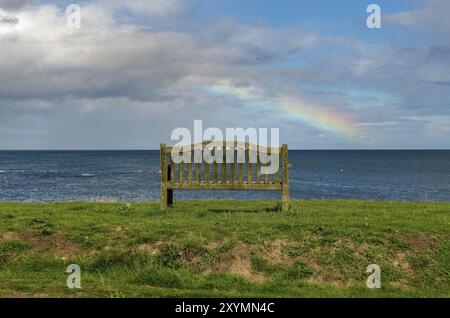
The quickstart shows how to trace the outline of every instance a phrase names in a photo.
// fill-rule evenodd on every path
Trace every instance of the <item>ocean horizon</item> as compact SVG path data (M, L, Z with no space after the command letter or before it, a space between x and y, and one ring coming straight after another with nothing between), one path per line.
M160 192L159 150L2 150L0 154L0 201L15 202L47 202L113 200L132 202L159 201ZM290 198L295 199L345 199L450 202L450 150L289 150L289 162L294 166L290 171ZM279 199L280 193L268 191L206 191L175 191L175 199Z

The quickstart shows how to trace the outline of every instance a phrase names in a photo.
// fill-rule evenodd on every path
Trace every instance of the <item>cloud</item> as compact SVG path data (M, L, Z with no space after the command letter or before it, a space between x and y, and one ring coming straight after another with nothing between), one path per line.
M383 20L389 24L399 25L405 27L415 28L425 30L432 30L441 34L448 35L448 31L450 28L450 21L447 16L450 11L450 1L434 0L420 0L420 8L414 9L407 11L391 14L384 15Z
M213 120L219 114L223 114L218 118L225 118L228 107L210 107L215 104L214 99L203 95L194 89L199 83L207 83L222 78L239 76L241 80L254 76L246 65L271 63L271 53L253 43L241 43L232 36L220 39L207 33L201 34L160 30L143 26L117 23L114 11L104 10L96 3L82 7L82 28L78 30L67 30L62 9L52 5L44 5L22 9L16 14L20 22L16 28L0 32L0 40L3 48L0 52L0 105L1 147L38 147L51 148L63 143L66 147L82 148L87 139L98 145L101 139L102 146L113 148L114 140L130 138L129 132L139 127L144 131L152 129L152 146L168 136L173 125L185 125L194 119L206 116L219 125L225 122ZM109 134L112 144L104 140L105 135L98 130L97 125L101 125ZM142 133L138 140L141 146L149 142L149 136ZM235 116L227 116L230 122L236 122L241 115L237 111ZM119 137L121 125L129 137ZM80 137L88 133L92 138ZM24 134L30 138L22 141ZM221 32L219 27L213 32Z
M52 98L74 95L82 98L125 97L137 100L154 100L169 99L184 91L179 87L220 78L240 76L242 80L254 76L253 71L247 67L274 63L287 54L289 47L303 45L299 40L281 50L276 50L269 46L270 38L276 39L278 34L267 35L268 39L263 38L264 30L259 31L248 27L244 28L233 24L226 24L227 35L223 35L225 26L220 24L205 31L197 33L161 30L128 24L128 25L117 24L114 18L114 12L103 10L96 4L82 7L82 28L74 31L68 30L60 10L56 6L48 5L20 11L17 15L21 22L16 29L3 34L1 40L5 49L0 54L4 56L0 61L4 76L0 77L0 96L9 99ZM304 38L299 33L298 38Z
M35 3L35 1L33 0L0 0L0 9L6 10L7 11L11 10L12 11L18 10L28 5Z
M0 16L18 19L16 23L0 23L0 148L149 148L168 138L172 129L181 126L190 127L194 119L203 119L208 126L224 127L282 127L282 138L294 147L328 148L379 147L393 147L415 142L407 134L421 134L420 142L438 140L440 145L447 145L445 124L450 116L448 88L450 63L450 46L444 43L424 45L415 41L368 43L361 39L308 32L298 27L277 27L245 25L229 18L219 18L203 26L190 13L193 9L184 1L136 1L115 2L98 0L82 5L82 28L74 30L67 29L63 8L51 4L22 7L12 14L0 10ZM206 94L199 88L225 82L240 87L251 87L263 93L264 100L275 101L302 117L297 108L305 107L320 119L324 110L339 117L349 118L348 122L372 138L356 141L342 137L323 127L304 124L305 119L294 120L288 116L273 116L274 110L267 112L248 107L252 102ZM186 28L167 26L173 20L186 22ZM151 18L126 18L130 13ZM189 28L195 22L199 27Z
M120 1L102 0L97 0L96 3L104 7L109 8L116 10L127 10L135 14L144 16L161 17L173 16L179 14L188 10L189 6L188 1L182 0L124 0Z
M13 16L0 16L0 24L9 24L14 25L19 23L19 19Z

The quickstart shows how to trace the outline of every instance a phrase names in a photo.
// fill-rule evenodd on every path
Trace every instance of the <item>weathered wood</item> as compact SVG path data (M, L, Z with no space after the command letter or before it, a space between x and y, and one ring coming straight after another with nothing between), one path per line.
M252 183L253 179L253 173L252 158L252 154L251 149L247 149L249 150L246 153L247 171L247 181L248 183Z
M201 181L201 158L202 152L198 150L196 150L194 154L195 155L196 169L195 173L196 175L196 183L200 183Z
M218 163L215 161L214 160L213 167L214 179L214 183L216 183L217 185L218 181Z
M234 145L232 146L230 146L230 157L231 161L230 168L230 183L233 184L235 183L235 160L236 162L235 154L235 150Z
M210 183L210 164L205 162L204 167L204 182L208 184Z
M221 174L221 181L223 184L227 183L227 169L226 159L227 151L226 144L225 141L222 145L222 155Z
M160 164L161 180L161 184L160 203L161 209L166 209L167 207L167 187L166 183L167 179L167 174L166 153L166 145L161 143L160 148Z
M195 181L196 183L200 183L201 181L201 165L202 164L198 163L196 165L196 176Z
M284 212L289 210L289 186L288 165L288 148L287 144L283 144L281 153L282 159L282 211Z
M270 162L266 162L265 165L265 184L270 184ZM270 154L270 149L268 149L269 151L267 153L267 158L271 158L270 157L271 153ZM266 159L268 160L270 159Z
M204 148L196 148L192 145L188 160L187 156L183 156L183 161L176 165L171 157L167 158L170 153L167 149L175 149L164 144L160 144L161 194L161 210L173 205L173 193L174 189L193 190L263 190L282 191L282 211L287 211L289 207L289 181L288 170L291 166L288 162L288 153L287 144L280 147L261 147L246 143L234 142L229 144L222 141L214 147L214 157L216 159L216 152L220 147L222 151L221 177L219 183L219 173L218 162L209 160L202 160L202 151L208 150ZM261 152L274 161L265 163L263 168L260 156ZM275 172L271 183L270 164L275 165ZM256 176L253 178L253 161L256 155ZM193 182L193 168L195 164L195 182ZM261 175L261 167L264 171L264 181ZM276 158L270 158L270 154L277 154ZM204 172L204 183L202 179L202 167ZM187 178L185 178L185 171L187 167ZM227 145L230 149L227 155ZM212 144L208 142L208 149ZM227 173L230 168L229 179ZM204 155L213 155L208 152ZM281 162L278 158L281 154ZM236 160L239 165L236 167Z
M170 189L175 189L198 190L209 190L207 189L216 190L276 190L281 191L282 187L281 184L267 184L269 185L261 184L254 184L256 183L248 184L247 183L241 184L237 183L233 184L224 184L220 183L216 184L212 183L208 184L204 183L195 183L191 184L185 183L168 183L167 186Z
M253 143L239 141L235 141L233 142L229 142L228 146L234 145L234 149L241 148L246 148L259 146L259 151L263 152L267 152L270 151L275 154L280 154L281 152L281 147L273 147L251 144ZM224 141L205 141L200 143L194 144L190 146L193 151L198 150L203 150L207 146L215 147L218 146L220 147L223 142ZM177 151L181 151L187 146L180 146L172 147L168 146L166 149L167 153L168 153L174 150Z
M274 183L278 184L279 182L279 160L278 156L275 157L276 162L274 164L275 172L273 176L273 183Z
M176 179L175 175L176 171L176 166L170 153L169 157L170 155L170 180L175 181Z
M184 176L185 166L184 161L181 161L178 166L179 166L179 182L185 182Z
M191 163L189 163L187 164L188 168L188 183L192 183L193 181L193 176L192 172L193 168L193 164Z
M259 184L261 183L261 165L260 154L258 150L257 154L257 158L256 173L256 183ZM257 149L259 150L259 148Z
M239 184L243 184L244 180L244 170L245 162L244 164L245 158L244 160L245 149L239 148L238 151L238 182Z

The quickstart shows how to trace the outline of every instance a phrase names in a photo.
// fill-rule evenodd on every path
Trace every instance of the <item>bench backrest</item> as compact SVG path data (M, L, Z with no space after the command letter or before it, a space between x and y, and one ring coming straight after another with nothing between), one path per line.
M262 190L281 190L283 186L288 184L288 148L286 144L281 147L265 147L243 142L204 142L187 146L169 147L164 144L160 144L161 181L167 188L202 189L230 189L243 190L247 189ZM272 162L267 163L265 159L269 154ZM268 170L271 165L276 167L272 173ZM174 160L172 153L178 154L179 158ZM203 160L208 158L212 160Z

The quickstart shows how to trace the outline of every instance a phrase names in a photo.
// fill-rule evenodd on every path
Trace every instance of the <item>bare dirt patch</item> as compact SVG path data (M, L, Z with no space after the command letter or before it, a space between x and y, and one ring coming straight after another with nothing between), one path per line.
M54 255L68 258L76 255L76 253L80 250L80 246L77 244L69 241L65 238L62 236L57 234L53 236L53 243L56 243L56 247L52 249L51 248L51 253Z
M163 249L165 245L165 243L161 241L157 241L159 242L151 243L141 244L137 246L137 250L140 251L148 252L153 254L157 254L161 252Z
M358 244L360 243L355 243L352 239L346 238L339 238L339 239L335 241L332 245L334 252L337 248L341 248L344 247L349 248L357 254L362 254L370 248L370 245L366 243Z
M411 249L416 252L425 252L431 250L434 244L433 240L429 237L423 234L409 234L407 238L407 242Z
M289 254L289 252L285 249L295 248L299 246L300 242L295 241L291 241L283 239L279 239L272 242L267 248L263 250L263 257L269 264L276 265L284 265L288 266L293 264L296 261L300 261L305 264L315 269L319 269L318 260L310 253L305 253L307 252L299 253L294 256Z
M266 250L266 257L273 263L279 263L285 261L286 261L286 259L283 254L282 251L283 246L288 244L286 243L289 243L285 240L282 240L278 239L279 240L275 240L271 245L270 244Z
M320 285L327 285L340 288L344 287L346 288L351 287L355 284L353 280L338 280L331 277L317 276L315 276L311 278L310 277L309 281L311 284Z
M395 266L399 267L409 273L412 274L413 272L410 266L410 265L406 259L407 258L407 254L403 252L398 252L393 256L392 263Z
M397 281L393 281L389 283L391 285L396 288L398 288L407 291L411 291L411 288L405 280L399 280Z
M75 255L80 250L80 246L78 244L68 241L61 233L57 233L44 237L36 237L33 231L29 231L20 234L13 232L7 232L2 236L6 239L21 240L27 243L34 248L39 249L46 249L48 253L66 259Z
M20 235L19 237L18 233L14 232L7 232L3 234L2 237L5 240L18 240L20 239Z
M235 247L221 256L219 262L204 271L204 274L208 274L212 271L219 271L241 276L251 281L258 282L265 282L265 277L260 274L256 274L252 272L251 264L250 249L249 245L241 242L238 242Z
M206 246L208 250L209 249L215 249L219 247L222 243L219 241L214 241L212 242L211 242Z

